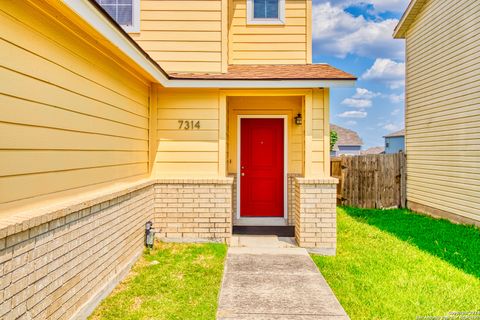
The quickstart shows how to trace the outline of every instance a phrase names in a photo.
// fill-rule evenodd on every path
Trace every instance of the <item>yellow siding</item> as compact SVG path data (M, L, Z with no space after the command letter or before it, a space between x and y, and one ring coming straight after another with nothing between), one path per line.
M293 123L295 115L302 112L306 94L312 101L313 111L309 122L312 129L312 142L310 148L310 166L312 170L310 176L327 176L324 150L326 141L324 136L325 121L324 94L322 89L313 90L314 94L312 99L312 90L302 90L302 94L295 90L286 90L281 93L275 93L267 90L265 96L253 90L240 90L230 91L199 89L166 89L160 88L158 92L157 127L157 153L154 166L155 177L212 177L235 173L237 156L237 115L286 115L288 119L288 173L304 174L305 150L304 125L298 126ZM200 121L200 129L189 130L179 129L179 120L192 121ZM222 99L225 99L227 123L223 125ZM226 153L224 141L226 141Z
M413 23L407 31L407 78L406 135L407 167L408 176L407 191L408 200L437 209L480 221L480 95L478 90L480 78L480 16L478 12L478 2L469 0L431 0L426 3Z
M222 13L222 0L183 0L179 1L165 0L152 1L148 0L141 0L140 27L140 32L130 34L145 51L167 71L186 72L222 72L222 61L227 57L222 58L222 46L226 47L226 39L222 40L222 19L227 20L227 15ZM228 61L223 61L225 65Z
M176 90L160 89L158 93L157 127L158 151L154 168L157 177L187 177L191 178L202 177L212 177L218 175L219 125L219 90ZM189 130L179 129L179 120L190 121L200 121L200 129Z
M0 204L92 186L148 174L148 95L149 83L113 59L111 52L103 52L97 42L73 32L54 19L61 19L61 15L54 12L39 13L40 8L31 7L27 1L4 1L0 8L0 75L1 83L0 94ZM42 10L53 10L44 3Z
M302 112L302 97L298 96L281 96L279 97L229 97L227 101L228 111L228 173L232 174L237 172L237 121L239 115L286 115L288 123L288 173L292 173L303 174L304 151L303 142L303 126L294 125L293 120L297 114Z
M300 64L311 63L311 0L286 0L285 9L285 18L286 20L284 25L248 25L246 15L246 0L230 0L229 41L229 63L234 64Z

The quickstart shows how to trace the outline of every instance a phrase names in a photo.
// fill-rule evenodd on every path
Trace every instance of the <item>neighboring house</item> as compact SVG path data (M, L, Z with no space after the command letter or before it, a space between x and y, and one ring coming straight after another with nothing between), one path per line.
M360 152L362 155L375 154L384 154L385 152L385 148L382 146L375 146L377 147L372 147Z
M330 124L330 130L336 132L338 136L338 139L331 152L331 156L335 157L343 155L359 155L363 144L363 142L358 133L352 130L348 129L332 124Z
M100 0L23 0L0 2L0 62L0 259L7 264L0 277L2 300L0 318L22 318L49 319L68 318L90 308L89 302L98 301L101 293L120 277L142 251L145 223L151 219L160 238L172 241L213 241L230 243L233 226L244 224L294 226L297 244L319 253L334 254L336 247L335 196L336 182L329 173L329 87L354 85L355 77L326 64L312 64L312 2L308 0L198 0L194 1Z
M386 154L390 154L394 153L403 152L405 149L405 131L403 128L402 130L395 132L389 134L384 136L385 142L385 150L384 150Z
M437 216L447 217L458 221L480 225L480 100L479 91L480 85L479 72L480 58L479 52L480 38L480 27L479 2L470 0L445 1L441 0L413 0L409 5L394 33L394 38L406 40L406 109L405 113L407 168L407 199L409 208Z

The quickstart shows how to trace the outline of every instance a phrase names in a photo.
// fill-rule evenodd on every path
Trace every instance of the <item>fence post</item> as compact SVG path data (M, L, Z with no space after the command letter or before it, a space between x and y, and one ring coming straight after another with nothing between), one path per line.
M406 154L402 152L401 151L399 155L400 163L400 207L402 208L406 208Z

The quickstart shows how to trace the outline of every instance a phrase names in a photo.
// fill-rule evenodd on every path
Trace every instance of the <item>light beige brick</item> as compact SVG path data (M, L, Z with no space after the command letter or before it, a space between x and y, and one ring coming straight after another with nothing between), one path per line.
M295 219L296 225L295 236L298 243L302 246L309 248L313 248L324 249L324 248L335 249L336 245L336 206L336 184L325 184L315 183L311 184L304 181L295 184Z

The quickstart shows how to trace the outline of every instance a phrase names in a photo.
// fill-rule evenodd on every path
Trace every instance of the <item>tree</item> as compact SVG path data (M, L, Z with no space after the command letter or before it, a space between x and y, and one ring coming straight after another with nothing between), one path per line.
M333 151L334 146L336 143L338 139L338 135L336 131L331 130L330 133L330 151Z

